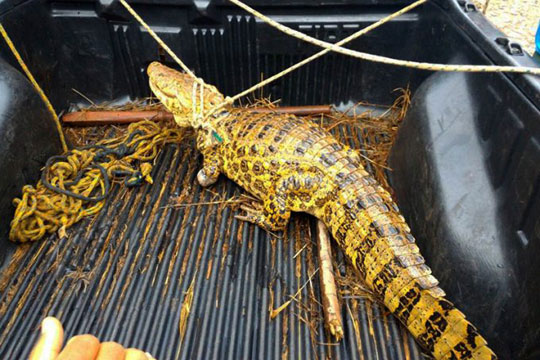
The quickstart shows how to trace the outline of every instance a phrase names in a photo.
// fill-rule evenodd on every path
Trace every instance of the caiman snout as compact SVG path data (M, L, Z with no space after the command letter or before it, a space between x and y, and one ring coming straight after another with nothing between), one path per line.
M149 75L153 72L160 68L161 67L165 67L162 64L156 61L154 61L148 66L147 71L148 75Z
M153 62L148 66L147 70L150 86L155 95L162 101L164 96L174 98L190 93L193 85L194 80L188 75L168 67L158 62Z

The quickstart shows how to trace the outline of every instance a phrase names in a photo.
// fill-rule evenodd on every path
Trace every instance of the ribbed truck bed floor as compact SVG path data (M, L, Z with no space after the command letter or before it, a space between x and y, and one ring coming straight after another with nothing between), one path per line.
M324 329L320 296L317 251L313 218L303 214L295 214L286 232L279 239L255 226L234 219L233 202L222 202L241 194L242 190L223 176L217 184L207 189L200 188L195 179L201 158L191 144L167 146L160 154L153 170L154 184L130 189L121 185L115 186L102 212L93 219L87 219L69 229L67 237L60 239L56 235L19 247L0 284L0 359L25 359L39 334L39 322L47 315L57 316L63 322L67 337L82 333L92 333L102 340L115 340L128 347L137 347L148 351L160 360L177 359L423 359L411 336L382 306L364 296L343 296L342 304L345 338L336 344ZM356 132L350 137L350 127L341 127L338 133L358 146L360 139ZM294 300L273 320L269 310L278 308L293 296ZM334 247L334 256L343 264L343 255Z

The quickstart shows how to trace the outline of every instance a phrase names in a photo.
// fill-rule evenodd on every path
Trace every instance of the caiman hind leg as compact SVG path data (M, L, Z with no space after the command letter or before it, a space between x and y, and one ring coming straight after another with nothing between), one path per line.
M218 152L218 144L211 147L203 150L203 166L197 174L197 179L200 185L204 187L210 186L216 182L220 174L222 166L222 160Z
M245 205L241 205L241 209L245 211L245 215L236 215L235 218L256 224L266 230L271 232L284 230L290 218L291 212L285 207L285 197L282 193L280 194L276 193L276 195L269 195L261 202L252 202L251 206Z

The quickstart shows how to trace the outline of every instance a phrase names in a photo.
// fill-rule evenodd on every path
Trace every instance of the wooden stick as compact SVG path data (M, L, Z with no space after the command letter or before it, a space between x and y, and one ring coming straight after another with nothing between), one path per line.
M173 119L173 115L169 112L165 111L81 111L65 114L67 115L62 116L62 123L74 126L91 126L117 124L128 124L148 119L159 121L163 121L169 119Z
M341 315L340 306L337 295L337 288L333 272L332 257L330 242L330 237L326 226L319 219L317 222L317 243L320 268L320 280L322 301L324 313L325 323L329 331L339 342L343 337L343 323Z
M173 120L173 115L167 111L148 111L81 111L69 113L62 117L62 123L73 126L90 126L120 124L128 124L148 119L156 121ZM246 111L261 113L275 113L279 114L288 113L301 116L320 114L330 114L332 110L330 105L311 105L309 106L289 106L270 108L264 107L246 108Z
M285 113L292 114L300 116L312 115L323 114L331 114L332 110L331 105L306 105L304 106L288 106L276 107L272 108L264 107L246 108L246 111L250 111L258 113L274 113L281 114Z

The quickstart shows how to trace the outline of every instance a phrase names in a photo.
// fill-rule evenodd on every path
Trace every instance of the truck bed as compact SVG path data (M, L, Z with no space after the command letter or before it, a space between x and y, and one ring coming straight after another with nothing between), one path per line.
M4 43L0 44L0 192L0 359L24 357L37 335L40 318L55 313L66 323L67 335L85 332L147 349L161 360L176 358L324 357L360 359L420 359L420 353L409 335L366 294L344 296L345 340L335 346L322 330L312 218L296 214L282 240L233 219L235 204L222 202L240 194L240 189L224 178L209 190L201 190L193 179L200 162L191 145L167 146L154 169L155 184L129 191L118 185L101 215L73 227L64 239L51 237L28 246L8 241L9 223L13 215L12 201L26 184L35 184L47 159L62 152L53 120ZM465 313L501 359L537 360L540 353L540 176L540 78L528 75L495 73L436 73L364 61L336 54L328 54L242 100L243 105L254 98L281 99L281 105L332 104L340 108L360 101L390 105L396 97L393 89L408 87L413 95L409 112L401 125L389 161L394 195L427 263L452 302ZM145 69L154 60L174 67L174 62L116 0L7 0L0 2L0 21L58 112L90 102L120 104L150 95ZM319 49L276 31L225 0L128 0L132 6L195 73L229 97L315 53ZM540 66L540 59L531 57L490 24L469 0L432 0L347 45L351 49L407 60L442 63ZM281 23L325 41L335 42L410 4L412 0L250 0L246 3ZM274 320L269 319L269 308L277 309L300 289L299 295ZM180 332L180 316L186 298L193 296L189 315ZM335 252L336 262L348 278L341 253ZM354 146L361 149L360 137L354 135Z
M154 184L131 189L116 184L104 208L97 217L75 225L64 239L55 234L33 244L20 246L4 277L7 285L0 300L0 354L9 359L26 358L37 336L40 320L47 315L57 316L64 324L67 336L89 332L100 338L147 350L158 359L362 359L422 359L419 348L404 327L367 293L343 290L348 287L341 282L345 338L337 344L324 330L320 297L317 250L313 217L296 213L284 234L270 234L256 226L234 219L234 205L243 191L231 181L223 177L213 186L204 190L196 181L196 174L201 165L201 157L191 143L181 145L169 145L160 154L153 171ZM360 146L359 133L349 126L337 126L335 133L350 141L351 146ZM340 278L361 284L355 273L348 277L343 255L334 246ZM269 315L292 297L293 301L272 320Z

